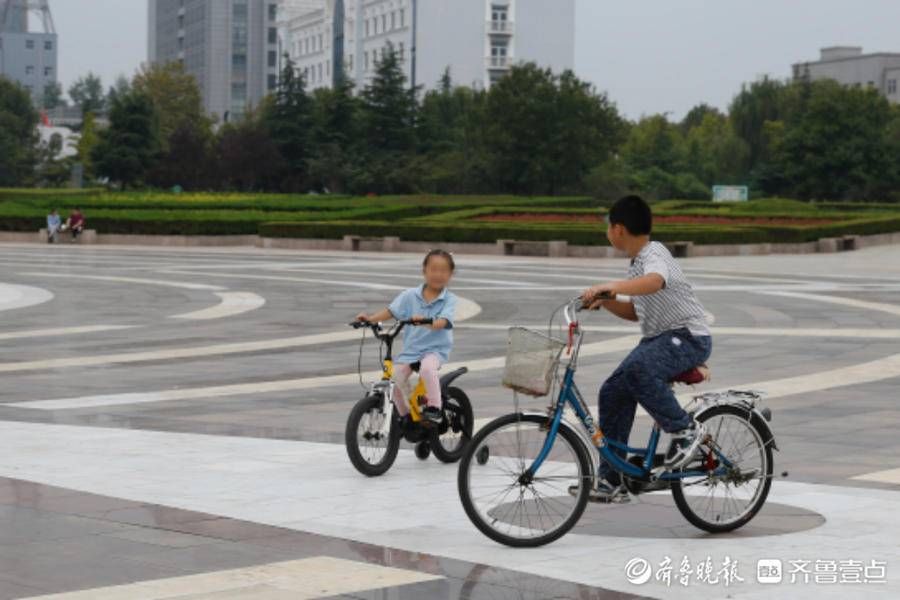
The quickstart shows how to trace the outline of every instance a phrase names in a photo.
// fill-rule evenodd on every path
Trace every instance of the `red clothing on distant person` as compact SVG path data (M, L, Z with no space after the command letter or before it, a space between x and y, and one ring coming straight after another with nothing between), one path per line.
M69 222L69 226L72 228L79 227L79 226L83 227L85 219L82 213L75 212L70 215Z

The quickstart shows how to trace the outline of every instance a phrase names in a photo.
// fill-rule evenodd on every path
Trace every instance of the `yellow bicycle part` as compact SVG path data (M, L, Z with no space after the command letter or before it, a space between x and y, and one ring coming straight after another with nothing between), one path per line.
M421 415L420 400L425 398L426 392L424 381L420 378L416 386L409 399L410 417L413 422L417 422L421 421Z
M410 417L413 422L417 422L421 421L421 415L420 400L425 398L426 392L424 381L420 378L408 401L410 410ZM383 373L382 380L385 381L392 379L393 375L393 363L389 360L383 360Z

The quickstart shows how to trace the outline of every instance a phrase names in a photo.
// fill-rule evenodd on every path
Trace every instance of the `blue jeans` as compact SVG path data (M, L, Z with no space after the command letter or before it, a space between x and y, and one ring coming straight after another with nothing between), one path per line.
M638 403L646 410L665 432L670 433L689 427L692 419L677 401L669 382L672 378L705 362L711 354L712 343L710 336L693 336L685 327L652 337L644 338L604 383L599 392L598 409L598 425L607 439L627 444L632 427ZM599 475L614 484L621 482L619 476L604 460L600 467ZM624 459L627 453L620 450L613 450Z

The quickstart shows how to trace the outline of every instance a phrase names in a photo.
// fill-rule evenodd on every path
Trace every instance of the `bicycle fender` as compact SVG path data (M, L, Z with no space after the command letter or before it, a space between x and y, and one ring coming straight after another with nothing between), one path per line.
M772 430L767 421L771 419L771 412L766 408L768 418L765 418L759 409L748 403L743 401L733 401L724 403L708 405L696 413L695 417L698 417L708 411L718 406L724 405L734 407L746 412L751 424L762 433L764 445L770 445L775 450L780 450L777 445Z
M440 385L442 394L446 394L447 388L458 378L468 372L468 367L461 367L440 377Z

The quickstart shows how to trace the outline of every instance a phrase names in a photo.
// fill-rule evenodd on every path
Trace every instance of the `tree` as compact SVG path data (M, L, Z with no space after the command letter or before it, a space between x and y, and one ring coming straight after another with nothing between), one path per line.
M51 110L64 105L62 85L57 82L53 82L45 86L42 101L42 108L49 110Z
M117 98L109 113L110 126L100 133L98 142L92 153L98 175L108 178L126 188L143 183L149 170L154 166L160 152L159 129L159 120L150 97L139 91L134 90Z
M471 193L489 190L489 164L484 139L486 92L453 86L448 68L442 77L438 88L425 93L419 112L417 136L422 163L420 185L424 190L434 193Z
M846 87L832 81L824 80L811 83L795 84L802 95L801 108L788 116L775 148L773 162L782 173L789 192L802 199L839 199L866 198L878 189L881 195L895 183L897 156L889 133L895 116L888 101L875 90Z
M344 77L333 89L321 88L313 94L313 115L312 120L314 156L308 162L310 178L315 186L327 188L330 192L341 193L347 190L353 167L357 154L357 141L359 129L359 104L353 93L353 83Z
M250 112L239 122L225 124L219 132L216 142L216 164L218 168L218 179L226 188L246 191L269 189L276 187L278 177L284 168L283 159L258 114Z
M64 141L62 136L58 133L53 133L47 143L40 143L38 147L38 161L37 172L38 184L45 187L62 187L70 177L71 171L71 161L61 157Z
M312 156L311 147L312 101L306 91L305 80L302 74L297 73L296 68L290 57L286 56L276 92L262 107L262 124L282 157L282 163L285 173L281 183L284 191L300 191L308 182L308 162Z
M117 97L130 91L131 87L131 83L129 79L123 75L119 75L116 79L115 83L109 89L106 96L106 103L110 107Z
M706 111L700 121L685 131L684 153L685 169L709 186L720 184L744 184L749 164L749 148L746 142L737 136L728 118L719 111Z
M416 90L407 87L407 79L401 67L399 56L393 45L387 44L375 64L375 73L370 83L362 92L362 116L365 129L364 133L369 149L375 152L404 154L411 152L414 147L414 128L417 110Z
M36 159L35 149L38 141L36 127L40 117L33 106L29 93L20 85L0 76L0 186L12 186L23 185L29 182L33 176Z
M81 131L81 134L76 147L77 152L76 159L82 166L83 172L83 176L86 181L93 181L96 177L95 167L92 155L94 149L99 141L94 114L89 112L84 115Z
M617 111L604 95L597 93L591 85L579 80L570 70L557 75L532 63L513 67L508 74L493 85L488 93L485 120L485 139L495 188L521 194L547 193L554 194L564 190L581 189L584 179L591 169L608 158L618 143L623 131L623 125Z
M683 133L687 134L692 129L701 125L706 117L710 115L717 117L723 117L724 115L720 110L705 103L700 103L692 108L684 117L680 124Z
M83 113L93 112L95 113L102 112L105 107L105 97L103 91L102 80L90 71L87 75L76 80L69 88L68 93L70 98L75 105L81 108Z
M767 147L765 141L764 129L767 122L783 120L787 117L789 106L786 93L787 85L781 82L766 77L743 87L741 91L733 100L729 108L729 117L736 134L745 141L749 149L749 163L754 166L766 159Z
M627 167L635 171L654 168L670 173L674 173L682 170L684 166L684 141L679 127L671 122L663 115L654 115L644 117L631 127L627 139L620 149L620 153Z
M132 81L130 89L149 98L159 119L160 156L154 167L147 172L147 182L152 185L166 188L178 185L185 189L199 189L206 186L211 149L213 144L212 121L206 116L199 87L194 76L186 72L179 62L144 66ZM120 80L116 89L110 91L110 96L117 97L129 89Z
M151 101L159 118L159 132L163 150L168 151L170 138L176 130L194 127L199 131L190 134L201 138L203 134L209 135L211 124L204 111L200 89L193 75L187 73L179 62L168 62L170 63L146 65L135 76L131 85L132 90L147 96ZM116 91L114 96L121 92Z

